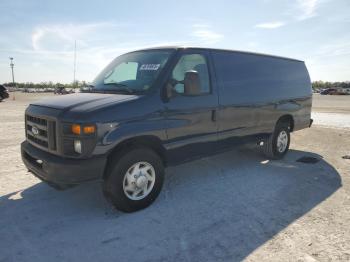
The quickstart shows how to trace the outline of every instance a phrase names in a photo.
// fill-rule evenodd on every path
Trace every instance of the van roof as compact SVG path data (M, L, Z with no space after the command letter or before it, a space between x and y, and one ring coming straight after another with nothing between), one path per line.
M143 49L135 50L136 51L150 50L159 49L178 49L176 50L185 49L189 49L212 50L217 51L232 52L248 54L254 55L271 57L275 58L284 59L301 62L305 62L302 60L292 58L274 55L261 53L253 52L249 51L235 50L228 49L208 48L203 47L187 46L160 46L158 47L151 47Z

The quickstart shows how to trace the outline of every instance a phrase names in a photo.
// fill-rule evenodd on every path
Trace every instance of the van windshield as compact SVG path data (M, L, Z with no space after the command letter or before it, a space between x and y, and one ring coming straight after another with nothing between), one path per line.
M150 89L169 59L170 56L175 50L150 50L148 51L138 51L122 55L118 57L107 66L95 79L92 83L90 91L95 92L105 92L128 93L143 93Z

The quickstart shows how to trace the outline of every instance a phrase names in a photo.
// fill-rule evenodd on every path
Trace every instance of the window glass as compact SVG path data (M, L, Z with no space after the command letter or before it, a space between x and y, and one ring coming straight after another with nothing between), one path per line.
M107 73L104 79L104 84L112 83L116 83L124 81L132 80L136 80L137 73L138 67L138 63L134 62L124 62L115 67L114 69Z
M172 74L172 78L176 81L174 88L177 93L184 93L184 84L177 81L182 81L183 81L185 77L185 73L190 70L198 71L200 81L201 93L210 93L209 75L207 66L206 61L203 55L197 54L190 54L182 56L173 70Z
M163 50L152 50L138 51L122 55L118 57L103 70L95 79L92 83L93 88L92 91L96 92L103 91L114 92L143 93L150 89L154 84L171 55L175 50L165 49Z

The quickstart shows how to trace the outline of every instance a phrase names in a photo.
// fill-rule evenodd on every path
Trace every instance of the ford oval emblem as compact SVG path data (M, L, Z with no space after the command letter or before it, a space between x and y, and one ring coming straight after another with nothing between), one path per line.
M33 134L34 136L35 134L35 136L39 134L39 130L36 126L32 126L31 130Z

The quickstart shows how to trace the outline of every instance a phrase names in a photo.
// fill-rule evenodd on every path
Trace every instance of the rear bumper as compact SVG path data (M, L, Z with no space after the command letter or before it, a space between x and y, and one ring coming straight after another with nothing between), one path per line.
M69 185L79 184L83 182L102 178L106 162L106 158L105 156L86 159L70 159L57 156L38 149L26 141L21 143L21 153L23 162L30 172L45 182L56 184Z

